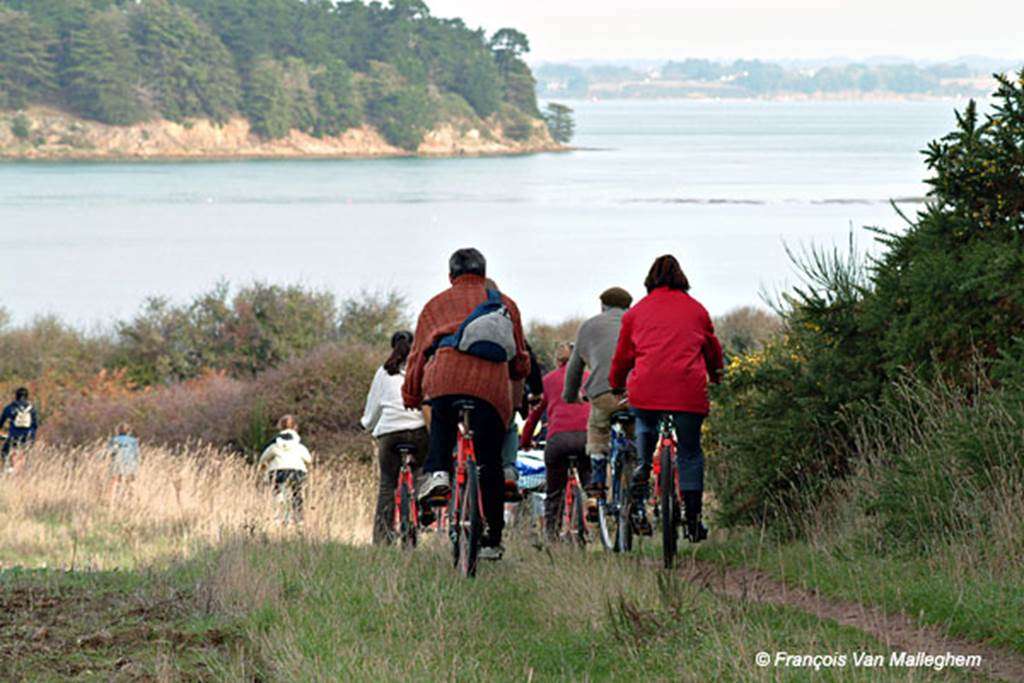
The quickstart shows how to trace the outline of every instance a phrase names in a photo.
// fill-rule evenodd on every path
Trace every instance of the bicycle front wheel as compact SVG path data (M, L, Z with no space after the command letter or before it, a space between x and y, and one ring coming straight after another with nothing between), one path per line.
M673 449L669 447L663 447L660 451L660 470L659 477L660 499L659 504L662 535L662 549L664 566L667 570L673 567L677 551L678 541L677 534L680 514L673 474Z
M483 528L483 522L481 514L481 502L479 484L479 475L475 463L469 462L466 466L465 485L460 493L457 515L458 520L456 561L457 567L462 575L468 578L475 576Z

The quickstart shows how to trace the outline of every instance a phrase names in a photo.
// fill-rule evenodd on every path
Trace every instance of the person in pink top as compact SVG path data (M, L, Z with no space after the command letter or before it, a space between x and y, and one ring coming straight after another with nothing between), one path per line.
M532 444L536 427L543 415L547 412L547 435L544 453L546 472L545 529L549 539L557 538L561 521L560 510L567 480L570 457L574 455L582 484L588 484L590 476L590 461L586 454L587 428L589 416L589 406L584 403L568 403L563 400L563 390L566 378L566 367L574 346L568 342L559 345L555 353L556 369L543 376L543 398L532 410L524 426L521 441L522 448L528 449Z

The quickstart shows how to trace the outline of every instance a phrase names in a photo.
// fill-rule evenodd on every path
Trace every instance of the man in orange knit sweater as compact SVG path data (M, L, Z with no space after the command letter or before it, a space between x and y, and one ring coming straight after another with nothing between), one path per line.
M513 326L514 349L507 362L497 362L439 344L441 339L456 332L477 307L489 299L486 284L486 260L477 249L457 250L449 260L450 287L428 302L419 316L402 392L406 407L419 408L425 401L431 408L430 447L423 471L427 475L419 492L420 499L436 498L449 492L452 457L460 416L457 402L470 400L474 407L471 417L475 451L480 469L480 481L487 529L481 544L481 559L500 559L503 524L504 482L501 456L502 444L512 413L511 381L524 379L531 369L519 312L514 301L502 294L501 299Z

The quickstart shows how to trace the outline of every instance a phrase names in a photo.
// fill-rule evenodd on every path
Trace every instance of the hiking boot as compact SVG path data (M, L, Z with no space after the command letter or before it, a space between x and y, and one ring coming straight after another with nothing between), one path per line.
M586 492L590 495L604 497L606 490L606 481L607 459L604 455L599 456L591 456L591 475L590 480L585 487Z
M599 521L598 502L596 498L592 497L588 497L585 504L585 513L586 521L592 523L596 523Z
M418 493L419 500L426 505L443 503L450 493L450 478L448 472L438 471L428 474L420 486Z
M684 526L684 536L690 543L698 543L708 538L708 530L699 519L695 520L686 520Z
M485 546L480 548L478 557L482 560L493 561L497 561L502 559L504 551L503 546L497 545L499 546Z

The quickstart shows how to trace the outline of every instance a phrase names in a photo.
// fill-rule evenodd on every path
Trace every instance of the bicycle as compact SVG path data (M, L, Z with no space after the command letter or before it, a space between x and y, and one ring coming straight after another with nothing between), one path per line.
M567 481L563 497L561 516L562 522L561 537L583 548L587 544L588 534L585 522L585 513L584 509L586 498L579 476L576 455L570 455Z
M402 464L399 474L395 492L395 522L394 527L397 531L399 542L403 548L412 549L417 545L418 527L420 516L415 494L415 483L413 473L415 463L416 445L408 443L399 443L395 447L401 457Z
M614 552L628 552L632 550L633 540L633 531L630 515L630 463L635 460L635 444L628 436L626 427L633 422L634 417L627 409L613 413L610 418L612 429L611 446L608 461L610 487L607 496L600 496L597 501L598 513L599 536L603 546L608 550Z
M448 506L448 523L449 535L453 545L453 563L463 576L470 578L475 576L483 532L483 507L478 468L470 423L470 417L474 406L472 402L462 402L455 405L462 411L457 433L454 488Z
M666 569L672 569L678 549L678 530L682 525L682 516L679 495L678 469L676 463L677 443L671 420L666 417L661 420L658 446L655 455L655 477L656 495L658 502L657 511L658 522L661 529L663 562Z

